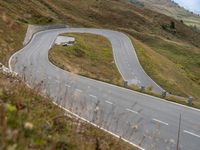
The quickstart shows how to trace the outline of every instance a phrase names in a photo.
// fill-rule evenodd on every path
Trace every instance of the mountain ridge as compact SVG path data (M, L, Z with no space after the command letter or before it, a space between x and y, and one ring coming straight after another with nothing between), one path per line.
M182 7L177 3L171 0L137 0L139 2L143 4L145 8L147 8L149 9L174 18L177 20L183 20L184 23L190 26L195 26L199 28L200 30L200 17L199 15L192 12L188 10L183 7ZM134 1L136 0L132 0Z

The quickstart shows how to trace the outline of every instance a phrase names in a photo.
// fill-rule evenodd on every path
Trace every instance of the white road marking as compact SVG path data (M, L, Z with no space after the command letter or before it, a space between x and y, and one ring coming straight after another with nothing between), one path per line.
M140 149L141 150L146 150L144 148L140 147L140 146L135 144L131 142L116 134L110 131L109 131L106 129L98 125L93 123L94 122L91 122L84 118L74 113L60 105L54 102L52 103L54 104L67 112L71 115L73 115L73 116L83 120L84 121L88 123L89 123L95 127L97 127L106 132L116 137L121 139L126 142Z
M66 87L70 88L72 86L65 84Z
M107 103L111 105L113 105L113 103L109 101L104 101Z
M83 90L77 89L76 90L76 91L81 93L82 91Z
M196 137L200 138L200 135L198 135L189 131L185 130L183 132L191 135Z
M139 113L128 108L126 108L126 110L133 113L137 114Z
M160 120L153 118L155 119L151 119L154 121L168 126L169 124Z
M97 99L97 96L90 94L89 96L94 98Z
M60 81L56 79L55 82L60 83Z

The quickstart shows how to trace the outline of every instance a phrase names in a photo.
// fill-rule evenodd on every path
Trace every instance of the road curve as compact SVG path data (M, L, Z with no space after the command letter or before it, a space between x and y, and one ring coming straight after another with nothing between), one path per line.
M114 58L115 62L120 73L124 80L125 81L127 81L129 85L131 84L135 84L139 86L150 87L152 87L155 92L161 93L163 90L160 86L155 83L145 72L140 64L139 60L138 60L136 52L134 48L130 39L124 34L120 32L108 30L98 29L75 28L74 28L71 28L64 31L67 33L71 32L78 33L89 33L101 35L109 39L112 45Z
M25 79L30 86L40 88L41 92L48 95L63 107L100 126L107 130L119 135L125 139L146 149L156 149L160 150L169 149L176 149L176 143L177 139L180 113L182 117L180 132L180 146L182 150L197 150L200 146L200 110L194 109L173 103L168 102L161 99L150 96L129 90L105 83L93 80L73 74L58 68L49 62L48 56L48 52L58 35L62 33L76 32L81 33L92 33L102 35L109 39L111 42L113 47L113 51L116 63L124 79L130 83L132 82L136 82L141 85L152 85L157 90L163 90L153 82L144 72L140 65L131 42L127 36L119 32L107 30L76 28L67 28L65 29L57 29L40 32L34 35L30 43L20 51L11 57L10 62L12 69ZM127 67L127 61L130 67Z

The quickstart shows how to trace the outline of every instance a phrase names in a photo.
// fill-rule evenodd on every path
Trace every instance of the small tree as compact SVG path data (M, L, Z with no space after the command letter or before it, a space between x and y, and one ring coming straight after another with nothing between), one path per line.
M99 140L100 139L96 138L95 150L101 150Z
M171 21L170 28L172 29L176 29L175 24L175 22L173 21Z
M179 21L183 24L184 24L184 21L182 20Z

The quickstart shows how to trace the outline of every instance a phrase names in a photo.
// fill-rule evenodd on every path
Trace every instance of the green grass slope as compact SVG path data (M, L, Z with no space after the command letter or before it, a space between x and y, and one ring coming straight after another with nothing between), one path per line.
M56 65L68 71L85 76L91 78L111 83L123 85L123 80L114 62L111 43L105 38L101 36L92 34L79 34L76 33L72 34L63 34L66 36L75 37L76 41L74 45L69 46L55 45L51 50L49 54L49 57L51 61L52 62Z

